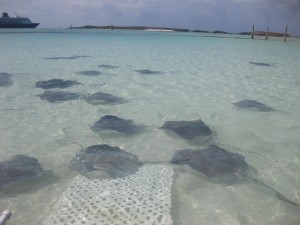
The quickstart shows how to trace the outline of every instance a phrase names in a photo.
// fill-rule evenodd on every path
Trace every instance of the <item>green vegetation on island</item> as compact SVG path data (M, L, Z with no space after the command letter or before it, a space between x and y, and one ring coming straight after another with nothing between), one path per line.
M119 26L109 25L103 26L85 25L87 26L75 27L70 26L70 29L103 29L112 30L116 29L127 30L148 30L165 31L186 32L204 33L215 34L229 34L248 35L252 35L252 32L248 31L247 32L233 33L228 32L219 30L212 31L204 30L193 30L181 28L158 27L144 26ZM276 32L268 32L268 36L275 37L284 37L284 33ZM266 36L266 32L264 31L255 31L254 34L256 36ZM292 35L287 34L288 38Z

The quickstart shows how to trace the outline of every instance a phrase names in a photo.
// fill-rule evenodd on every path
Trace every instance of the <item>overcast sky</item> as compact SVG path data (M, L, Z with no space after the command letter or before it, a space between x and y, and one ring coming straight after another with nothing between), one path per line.
M250 31L254 23L257 30L265 30L269 26L271 31L284 32L285 25L289 26L288 32L294 35L300 35L300 0L0 0L0 9L7 12L12 16L16 14L30 17L33 22L41 22L39 28L50 28L89 25L135 25L158 26L207 30L211 31L216 30L222 30L230 32L235 32Z

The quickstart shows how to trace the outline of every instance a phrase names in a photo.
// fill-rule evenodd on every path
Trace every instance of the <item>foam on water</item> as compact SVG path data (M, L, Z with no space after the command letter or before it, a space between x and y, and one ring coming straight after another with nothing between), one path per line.
M300 81L299 70L300 46L298 42L265 41L259 40L204 37L200 34L178 33L156 33L138 31L56 30L41 30L37 29L31 32L0 32L0 73L11 74L12 85L0 87L0 155L3 160L15 154L25 154L37 158L45 170L51 170L58 167L54 172L61 180L45 185L32 185L19 193L2 194L0 201L0 210L10 209L15 212L9 224L41 224L49 215L51 210L76 174L65 167L59 167L70 161L82 148L97 144L107 144L121 147L147 161L169 161L176 150L188 148L198 148L202 146L171 135L158 128L166 121L193 120L201 119L217 133L214 142L227 149L244 155L247 162L257 169L257 177L265 183L273 187L295 202L300 202L300 152ZM174 224L300 224L299 209L277 199L269 191L250 182L232 186L224 186L210 182L202 176L190 170L176 168L172 196L172 212ZM123 104L103 105L90 105L82 98L53 104L42 100L37 96L45 91L34 86L36 82L53 79L75 80L83 84L66 88L67 91L84 95L101 92L117 96L127 101ZM99 134L93 132L90 127L104 115L112 115L131 120L138 124L147 126L145 132L132 136L115 133ZM232 103L247 99L255 100L274 108L275 112L260 112L236 108ZM79 76L77 71L100 71L102 76ZM161 73L145 75L135 72L142 71L158 71ZM268 66L253 65L249 62L270 64ZM98 65L110 65L109 70Z

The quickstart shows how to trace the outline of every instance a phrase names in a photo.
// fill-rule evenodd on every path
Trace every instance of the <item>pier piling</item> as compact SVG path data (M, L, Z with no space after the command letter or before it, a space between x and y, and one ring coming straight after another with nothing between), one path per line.
M266 35L265 39L268 40L269 32L269 27L267 27Z
M251 39L254 39L254 30L255 28L253 24L252 32Z
M286 25L284 37L284 42L286 42L287 34L287 32L288 26Z

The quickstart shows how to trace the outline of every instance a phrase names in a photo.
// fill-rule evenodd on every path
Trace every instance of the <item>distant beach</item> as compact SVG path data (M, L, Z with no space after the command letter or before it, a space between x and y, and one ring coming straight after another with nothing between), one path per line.
M135 30L156 31L164 31L185 32L205 33L212 34L227 34L246 35L250 35L253 33L250 31L235 33L219 30L210 31L206 30L200 30L196 29L196 30L181 28L160 27L144 26L118 26L110 25L102 26L86 25L84 26L76 27L70 26L69 29L104 29L113 30L117 29L126 30ZM268 36L273 37L284 37L284 33L282 32L268 32ZM256 36L266 36L266 32L264 31L255 31L254 34ZM287 34L287 37L293 37L289 34Z

